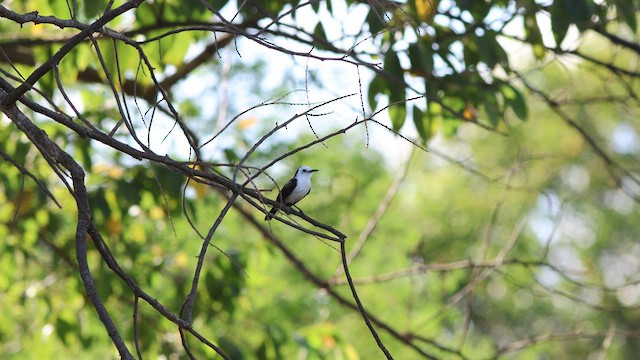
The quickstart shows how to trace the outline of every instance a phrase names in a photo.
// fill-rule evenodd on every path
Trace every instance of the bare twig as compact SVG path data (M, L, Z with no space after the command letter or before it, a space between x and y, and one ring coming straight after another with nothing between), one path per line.
M137 355L139 360L143 360L142 354L140 348L139 340L138 327L138 309L139 297L136 295L134 295L133 316L133 333L135 346Z
M342 261L344 268L344 272L346 277L354 299L355 300L359 310L365 321L378 346L385 355L387 359L394 359L380 339L368 316L366 311L363 306L360 300L355 287L352 280L349 269L347 259L345 245L344 240L341 244L341 253Z
M16 161L10 156L2 149L0 149L0 155L5 161L9 162L21 172L22 174L27 176L33 180L41 191L49 197L59 208L63 208L62 207L53 195L43 183L34 175L28 170Z

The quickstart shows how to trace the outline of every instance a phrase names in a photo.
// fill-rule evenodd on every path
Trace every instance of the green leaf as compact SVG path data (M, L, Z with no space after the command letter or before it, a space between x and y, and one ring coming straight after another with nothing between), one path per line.
M450 137L456 134L458 129L462 122L459 116L456 112L462 112L465 105L464 101L457 97L445 97L443 100L443 105L437 103L432 101L429 104L428 108L430 116L432 116L433 122L438 121L440 126L439 129L442 134L446 137Z
M629 27L633 33L637 33L637 19L638 5L637 1L633 0L615 0L616 11L618 19L622 20ZM634 7L634 3L636 4Z
M537 44L533 45L533 51L534 55L537 60L542 60L546 55L547 51L546 47L542 44Z
M474 65L480 62L480 56L478 48L478 41L471 41L468 39L464 39L463 44L464 42L463 54L464 60L467 67Z
M542 34L540 30L535 12L529 11L524 15L525 26L524 26L526 42L530 44L533 48L533 52L536 59L539 60L543 59L546 54L546 50L542 38Z
M502 118L502 114L500 110L498 101L494 93L487 93L483 103L483 106L485 110L487 115L487 119L492 126L497 127L499 122Z
M226 160L232 163L237 161L241 158L240 157L233 148L225 148L223 151L225 155Z
M48 71L44 76L39 79L37 83L41 91L42 91L51 98L53 96L53 92L56 87L54 74L53 71ZM34 50L34 54L37 62L43 63L54 55L54 53L60 48L57 46L42 48L37 46Z
M424 112L414 104L412 113L413 117L413 121L423 143L424 144L431 138L432 134L431 127L431 118Z
M318 13L320 8L320 1L314 1L310 3L314 12Z
M315 40L314 38L314 44L315 44L317 48L323 49L327 49L326 42L327 44L327 37L323 27L322 22L319 21L316 25L314 29L314 33L313 33L316 38Z
M85 44L79 44L75 47L74 52L76 52L76 58L75 65L77 66L77 70L81 71L86 69L91 64L94 59L94 55L90 46Z
M413 0L408 2L410 9L416 19L421 22L427 23L431 23L434 17L437 13L440 0Z
M157 16L155 12L157 5L153 4L149 2L143 2L136 10L134 13L136 18L136 22L142 27L154 24L156 21Z
M327 10L329 13L333 13L333 6L332 2L336 0L326 0L325 3Z
M477 44L480 60L486 64L491 68L495 67L497 64L501 63L508 64L508 58L506 53L502 47L498 42L496 38L496 33L492 31L487 31L484 35L480 36L474 35L474 39Z
M390 49L386 52L384 62L383 69L390 74L395 76L397 79L393 82L404 84L403 75L403 70L400 63L396 50Z
M595 12L594 6L594 2L590 0L570 0L572 1L563 0L568 3L570 7L570 12L572 15L572 21L578 28L581 32L590 29L592 24L592 17Z
M418 39L418 42L411 44L408 49L410 62L411 62L411 70L412 74L425 77L430 75L433 70L433 58L431 52L427 48L424 41Z
M386 88L385 83L381 76L376 74L373 79L369 85L368 93L367 96L369 104L371 111L375 111L377 107L377 103L376 96L384 92Z
M299 8L299 6L300 0L293 0L288 3L291 5L292 9L291 15L292 19L295 19L296 17L297 11Z
M318 37L322 39L326 39L326 34L322 25L322 22L320 21L319 20L314 29L314 30L313 34Z
M203 11L202 4L200 0L182 0L173 5L165 9L165 14L170 14L177 17L179 19L185 19L183 20L193 19L206 20L209 16L208 11ZM220 9L224 7L228 1L224 0L215 0L213 1L207 1L215 8Z
M74 159L79 160L84 168L89 169L93 166L91 155L90 142L83 140L77 139L79 140L74 141L75 148Z
M472 0L459 0L457 3L461 9L469 11L476 21L480 21L485 18L493 6L492 2Z
M67 320L68 316L64 316L66 313L56 319L56 325L55 323L56 332L58 337L65 345L69 345L69 334L72 334L75 326L71 321Z
M384 80L389 94L389 115L391 119L393 129L397 131L401 128L405 121L406 115L405 93L404 72L401 66L397 53L392 49L386 52L384 64L385 76ZM399 103L395 105L391 104Z
M78 58L78 52L72 51L60 61L58 70L60 81L64 84L72 84L76 81L78 73L79 68L77 64Z
M71 18L71 15L69 5L66 0L50 0L49 3L53 12L51 15L63 19L67 19Z
M442 126L441 124L442 133L444 136L449 138L455 135L460 125L460 122L453 119L447 118L442 118Z
M565 8L563 5L564 0L558 0L554 1L550 8L551 16L551 22L553 35L557 46L558 48L565 37L569 27L570 23L570 16L566 12Z
M182 64L185 56L189 48L190 44L194 42L191 32L182 32L177 34L170 37L169 41L167 37L162 40L162 48L164 51L162 58L165 64L170 64L175 65Z
M516 88L509 84L505 84L500 87L501 94L505 100L506 104L510 107L518 118L523 121L527 119L528 113L528 109L525 101L520 91L519 92Z
M400 103L402 104L397 104L389 107L388 112L389 110L389 115L392 123L392 127L394 131L399 131L404 124L406 117L407 110L406 109L406 103Z
M441 88L437 78L433 78L428 81L426 80L425 79L424 84L426 89L426 93L427 99L431 99L436 98L438 97L438 93Z
M106 2L96 0L94 1L84 1L83 4L83 12L86 19L94 19L98 17L102 11L104 11L106 6Z
M155 69L163 69L163 64L162 59L164 52L171 51L170 47L165 46L161 41L154 41L149 43L144 44L143 47L145 53L151 65ZM137 61L139 57L136 56L135 60Z
M378 33L384 29L386 24L381 17L382 15L379 11L372 6L367 16L366 21L369 26L370 33L374 35Z
M103 42L100 42L99 45L106 67L117 86L119 85L117 75L118 71L124 72L128 69L135 69L139 59L138 52L132 47L123 43L118 42L114 43L110 41ZM156 53L146 52L150 60L157 59ZM98 62L98 71L103 78L105 77L104 70Z
M235 342L237 340L233 337L229 337L223 336L219 338L218 342L220 346L229 357L233 359L244 359L242 348Z

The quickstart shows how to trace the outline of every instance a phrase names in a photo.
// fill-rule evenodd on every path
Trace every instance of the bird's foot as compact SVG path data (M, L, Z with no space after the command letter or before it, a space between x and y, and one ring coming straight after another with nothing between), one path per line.
M291 207L294 208L299 212L304 215L306 215L298 206L294 205Z

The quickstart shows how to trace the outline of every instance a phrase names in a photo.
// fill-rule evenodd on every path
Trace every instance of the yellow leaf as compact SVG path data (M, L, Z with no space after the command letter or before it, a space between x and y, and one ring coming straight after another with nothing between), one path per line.
M176 254L175 261L176 265L180 268L185 268L188 264L188 257L186 253L182 251L181 251Z
M254 127L258 120L256 117L247 117L249 118L244 118L239 120L238 123L239 128L243 130L250 129L248 128Z
M191 181L190 186L195 192L198 199L203 199L209 191L209 187L207 185L200 183L196 182L192 182Z
M469 103L466 103L465 107L462 114L464 119L468 121L478 120L479 114L477 110L474 106Z
M156 220L163 219L165 216L165 212L163 207L157 206L155 206L150 209L150 216L151 218Z
M151 254L154 256L164 256L164 249L161 247L157 245L153 245L151 248Z
M346 359L349 360L359 360L360 358L357 352L354 347L348 344L347 343L344 347L344 351Z
M106 226L107 231L109 234L116 235L121 233L123 228L121 220L112 216L108 219Z
M124 170L120 167L115 166L107 164L94 164L92 167L92 171L95 173L101 173L104 175L114 179L120 179L123 175L124 174Z
M425 22L430 23L437 12L437 9L439 4L439 0L414 0L416 11L418 16L420 20Z
M14 198L12 202L13 204L13 209L18 208L18 215L22 215L32 210L35 197L36 193L36 190L32 188L28 188L19 193L18 196Z
M336 344L336 339L332 336L328 336L326 335L322 337L322 341L325 349L334 349Z

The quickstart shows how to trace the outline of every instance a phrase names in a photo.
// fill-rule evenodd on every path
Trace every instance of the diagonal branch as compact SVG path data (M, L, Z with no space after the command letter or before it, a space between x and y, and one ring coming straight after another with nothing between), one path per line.
M326 291L328 295L335 299L339 303L353 310L360 312L360 308L353 302L341 294L328 283L317 275L310 269L283 243L261 222L255 218L244 208L236 203L234 207L263 237L266 240L275 245L292 264L304 277L318 288ZM371 323L386 331L392 336L412 349L425 358L434 360L438 357L423 349L414 343L415 337L411 334L402 333L387 323L378 318L372 314L367 314ZM452 354L460 355L458 351L442 347L438 347L442 350ZM432 345L437 346L431 342Z
M191 324L193 308L194 306L197 289L201 271L204 263L204 259L212 238L230 208L231 208L238 196L236 193L228 199L227 203L218 216L209 231L202 244L197 264L193 278L191 290L184 302L181 311L181 316L187 323Z
M79 271L88 296L97 312L108 333L123 359L134 359L129 351L114 323L101 300L94 283L87 261L87 249L86 245L87 235L91 222L91 213L84 183L84 172L71 156L58 147L48 136L45 132L36 126L18 109L12 104L9 108L3 104L0 108L41 152L43 156L50 158L69 170L73 183L74 196L78 209L78 220L76 230L76 257L79 267ZM0 90L0 104L13 103L5 101L9 95L4 90Z
M382 217L386 212L390 204L394 199L408 172L410 162L414 152L413 147L409 157L402 166L402 168L390 186L372 217L369 220L359 235L356 243L352 248L347 257L347 264L350 264L353 260L360 252L364 246L364 244L371 234L374 231ZM338 267L334 273L333 277L330 281L332 284L343 271L343 267Z
M39 179L23 166L12 158L2 149L0 149L0 157L9 162L15 167L24 175L30 177L43 192L59 207L57 208L62 208L62 207L53 195L48 189L45 184L40 181Z
M374 338L378 346L382 351L385 355L387 359L393 359L393 357L385 346L380 339L376 331L371 322L370 318L360 300L355 287L352 279L350 273L346 255L345 242L343 241L340 249L343 267L344 267L344 272L354 299L360 312L364 319L366 324Z
M119 7L109 11L90 25L83 28L81 32L71 38L50 58L45 63L40 66L19 86L10 94L4 97L2 101L3 108L14 103L34 85L40 78L53 69L62 59L62 58L86 38L101 28L116 17L130 10L139 6L144 0L133 0L126 2ZM35 13L20 15L10 11L0 4L0 16L5 17L10 15L14 17L14 20L22 23L34 21L29 17Z

